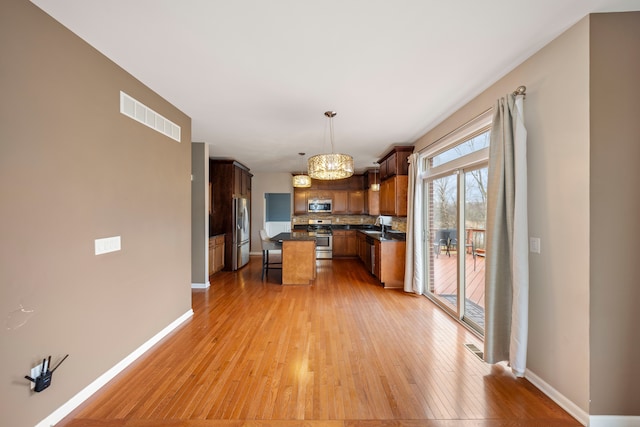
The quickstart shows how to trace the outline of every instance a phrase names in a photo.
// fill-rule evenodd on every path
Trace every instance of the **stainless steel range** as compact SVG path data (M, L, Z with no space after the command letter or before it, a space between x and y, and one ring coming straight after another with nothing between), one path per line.
M311 236L316 237L316 259L332 259L332 236L331 225L332 221L329 219L310 219L308 222L307 230Z

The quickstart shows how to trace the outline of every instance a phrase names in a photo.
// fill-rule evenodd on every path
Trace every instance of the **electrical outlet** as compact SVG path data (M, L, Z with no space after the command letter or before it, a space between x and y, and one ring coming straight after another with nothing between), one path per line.
M43 371L43 363L39 363L39 364L33 367L30 372L31 376L31 378L35 378L34 379L39 377ZM46 372L49 367L48 366L48 362L46 359L44 362L44 371ZM35 383L31 381L30 386L32 390L35 388Z
M31 382L31 388L33 391L38 393L43 391L51 385L52 376L56 369L66 360L69 355L67 354L55 367L51 368L50 366L51 360L51 355L47 359L43 359L42 363L32 368L30 372L32 376L25 376L25 378Z

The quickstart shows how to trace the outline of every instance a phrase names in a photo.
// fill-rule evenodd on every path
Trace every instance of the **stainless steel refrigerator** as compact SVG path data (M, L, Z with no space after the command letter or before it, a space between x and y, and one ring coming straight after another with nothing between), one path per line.
M233 243L232 270L236 270L244 266L249 262L250 243L250 200L246 198L235 198L233 201L233 223L235 227L233 235Z

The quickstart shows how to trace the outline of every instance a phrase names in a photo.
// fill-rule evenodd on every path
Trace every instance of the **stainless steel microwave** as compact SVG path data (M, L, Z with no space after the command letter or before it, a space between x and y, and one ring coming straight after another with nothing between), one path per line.
M308 201L308 207L307 211L311 213L316 213L320 212L327 213L332 213L332 200L321 200L315 199Z

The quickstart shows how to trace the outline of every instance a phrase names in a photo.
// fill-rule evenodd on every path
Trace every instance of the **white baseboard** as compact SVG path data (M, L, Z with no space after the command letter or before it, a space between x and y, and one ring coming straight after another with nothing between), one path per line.
M589 414L566 397L531 371L528 368L525 373L525 378L528 380L572 416L585 426L589 426Z
M154 345L188 319L194 315L193 310L191 309L178 318L111 368L78 393L48 416L36 425L36 427L48 427L53 426L65 417L92 395L142 355Z
M205 283L192 283L191 286L192 289L208 289L210 286L210 282L208 281Z
M640 427L640 416L615 416L599 415L597 416L591 416L589 426L592 427Z

